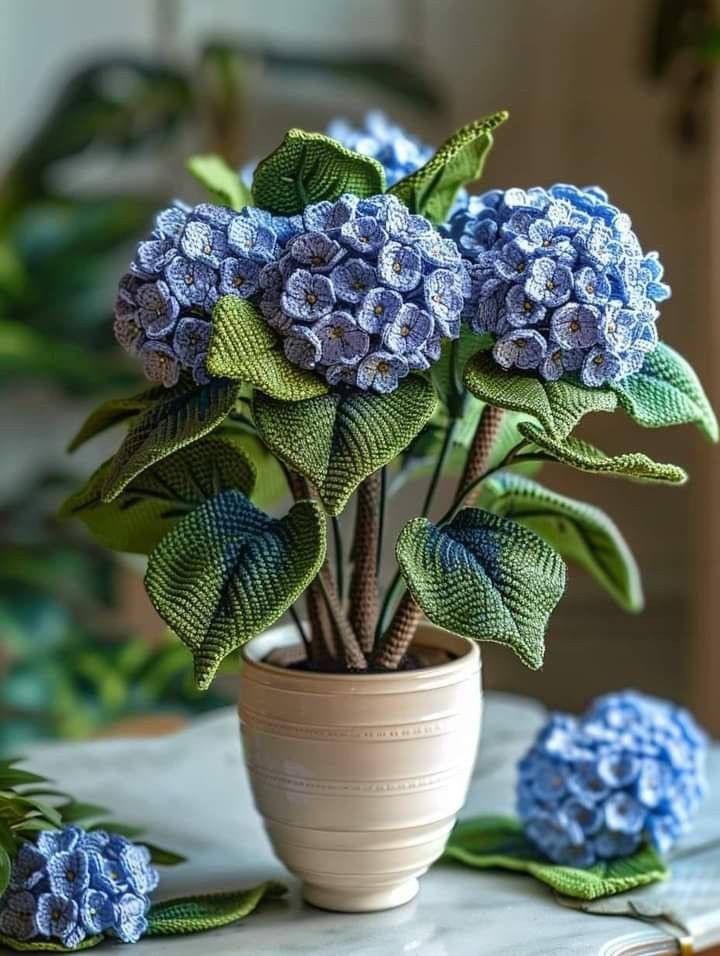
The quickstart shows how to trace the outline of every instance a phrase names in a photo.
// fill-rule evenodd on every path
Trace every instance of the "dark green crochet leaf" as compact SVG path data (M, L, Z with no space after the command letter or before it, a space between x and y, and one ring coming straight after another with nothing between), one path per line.
M387 395L361 392L335 392L300 402L282 402L256 394L254 405L256 426L265 443L283 460L314 484L328 513L338 515L362 480L395 458L430 419L437 404L432 387L427 380L411 375L393 392Z
M613 387L621 405L630 416L641 425L653 428L694 422L712 442L718 441L718 422L702 386L694 370L684 358L664 343L660 343L652 354L648 356L640 372L623 380Z
M538 534L566 560L582 567L627 611L640 611L644 603L639 569L632 553L617 526L603 511L589 504L566 497L546 488L534 481L519 475L503 472L483 482L480 504L489 510L514 520Z
M493 143L493 131L507 119L509 114L503 110L464 126L446 141L426 164L394 185L389 191L398 197L415 213L421 213L435 223L441 223L445 221L460 188L479 179L482 173L486 157Z
M27 952L53 952L72 953L90 949L103 942L104 938L102 935L90 936L77 946L71 949L50 940L42 939L27 941L20 941L0 934L0 945L4 946L14 951Z
M196 386L183 383L171 389L164 390L153 403L133 419L123 442L110 463L102 493L103 501L111 501L117 497L131 481L152 465L204 436L224 420L234 406L238 391L237 384L226 379L212 379L206 386Z
M7 887L9 882L11 870L11 861L7 851L0 845L0 897Z
M181 517L221 490L236 489L250 496L254 484L255 470L239 443L231 438L212 435L183 448L146 469L129 483L112 502L103 502L102 494L113 459L105 462L92 476L84 487L66 500L59 513L60 518L76 517L83 521L102 545L119 551L148 554Z
M326 200L333 201L346 192L365 198L385 191L384 169L377 160L352 151L325 135L291 128L287 133L281 145L258 164L254 175L252 189L255 205L274 214L287 216L301 213L308 204Z
M522 435L533 442L542 452L551 458L583 471L606 474L642 481L657 481L674 484L683 484L687 479L687 473L678 466L668 463L657 463L641 452L625 453L612 457L590 444L574 437L554 438L532 422L525 422L518 426Z
M489 335L476 335L468 327L463 325L458 340L444 340L440 358L431 368L430 374L438 396L443 405L448 406L464 392L463 379L466 366L475 354L492 347L494 339Z
M513 521L476 508L467 508L460 511L449 524L438 527L422 516L411 520L401 531L396 547L397 559L408 587L427 617L436 625L471 639L493 641L509 646L527 666L536 669L542 665L544 654L544 635L550 615L563 593L565 584L565 566L558 554L536 534Z
M112 399L103 403L91 413L69 445L68 451L73 452L90 439L112 427L135 416L149 407L159 398L166 394L165 387L154 387L130 398Z
M286 894L287 888L280 883L266 882L248 890L195 896L170 900L152 905L148 915L148 927L147 936L172 935L182 935L216 929L243 919L255 910L263 899L277 899Z
M524 836L521 823L513 818L488 816L459 822L452 832L443 858L456 861L480 869L499 868L529 874L561 894L585 900L590 900L623 892L664 879L669 875L668 869L652 848L645 846L629 857L598 863L586 869L558 865L547 861Z
M233 296L223 296L213 310L213 325L207 363L208 373L249 384L276 398L293 402L326 393L328 388L319 376L296 366L285 357L280 340L272 331L254 306L247 301Z
M608 389L590 388L568 381L546 382L533 375L504 370L497 365L489 354L481 352L468 361L465 371L465 383L469 391L478 398L496 406L532 415L540 422L551 435L562 438L569 434L580 419L586 414L592 412L613 412L618 404L614 393Z
M325 556L326 544L325 518L317 501L298 501L284 518L276 520L255 507L241 492L225 490L181 519L150 555L145 581L149 597L160 615L190 649L194 657L196 682L201 689L208 688L221 661L226 655L269 627L290 607L316 575Z
M223 158L216 154L207 154L190 157L186 164L189 172L223 205L239 210L252 203L252 197L250 191L237 173L229 167Z

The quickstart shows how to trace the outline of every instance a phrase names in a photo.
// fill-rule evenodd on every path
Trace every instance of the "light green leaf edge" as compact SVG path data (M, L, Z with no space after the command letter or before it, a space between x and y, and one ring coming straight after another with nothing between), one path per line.
M216 154L203 154L190 157L186 164L187 171L197 180L217 199L223 204L237 210L252 204L252 197L250 191L241 179L237 172L230 168L224 159Z
M287 888L279 883L268 881L248 890L195 896L164 901L153 905L148 913L148 937L167 935L183 935L215 929L234 923L249 916L264 899L279 899L287 893Z

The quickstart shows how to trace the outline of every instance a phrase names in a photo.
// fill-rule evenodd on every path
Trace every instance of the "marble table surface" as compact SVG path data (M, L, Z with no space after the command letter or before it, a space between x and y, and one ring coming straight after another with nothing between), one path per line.
M297 884L274 858L253 805L242 760L236 712L227 708L200 719L176 735L150 739L114 740L40 745L30 750L28 766L51 777L78 798L110 807L117 819L146 826L148 839L187 855L189 863L162 871L161 897L242 888L272 878L290 886L289 899L266 904L243 923L206 934L145 940L131 950L138 956L169 956L326 954L330 956L566 956L659 956L681 952L677 929L624 916L595 915L561 906L547 888L522 875L477 871L450 864L438 864L422 879L419 897L401 908L377 914L348 915L323 912L300 902ZM507 812L512 805L514 764L544 717L541 707L529 700L489 693L478 760L464 816L490 812ZM694 951L720 940L720 912L712 919L710 910L720 907L720 838L716 840L717 881L703 870L690 895L697 907ZM720 837L720 804L716 799L704 812L693 839L698 847ZM714 776L720 781L720 755L714 754Z

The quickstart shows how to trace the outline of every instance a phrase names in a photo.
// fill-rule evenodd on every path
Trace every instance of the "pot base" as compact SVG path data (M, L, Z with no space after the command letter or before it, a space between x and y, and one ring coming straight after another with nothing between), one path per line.
M395 908L410 902L419 892L419 882L415 877L400 884L365 891L354 888L346 890L306 883L303 884L303 897L306 902L322 909L338 912L375 912Z

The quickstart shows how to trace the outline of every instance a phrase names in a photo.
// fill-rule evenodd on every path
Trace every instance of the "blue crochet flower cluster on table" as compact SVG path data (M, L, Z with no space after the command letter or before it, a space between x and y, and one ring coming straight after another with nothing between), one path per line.
M285 354L295 365L320 372L332 386L343 384L382 393L392 392L410 370L425 370L440 357L441 340L458 338L468 275L455 243L441 236L424 216L410 214L405 206L392 195L384 194L362 199L347 193L334 202L321 202L308 206L303 215L303 231L286 243L282 257L262 270L258 279L263 292L258 305L268 324L283 336Z
M578 375L585 386L599 387L638 372L657 344L656 320L659 314L656 304L669 296L669 287L661 282L663 270L656 253L644 254L628 216L609 203L607 193L596 187L584 188L559 184L548 188L494 190L470 199L467 205L454 213L445 229L469 260L472 285L465 317L474 332L496 335L493 356L501 367L535 371L547 381Z
M705 737L689 713L669 702L630 691L599 697L581 718L558 714L551 717L518 767L517 809L529 838L554 863L585 868L599 861L630 855L646 840L664 854L686 830L707 786L704 772Z
M208 381L205 363L211 328L211 312L219 297L228 294L248 299L257 293L259 273L264 265L276 256L278 246L301 228L300 218L275 217L251 206L237 212L225 207L205 203L192 207L176 202L158 215L150 239L140 243L129 271L120 282L116 303L114 328L117 339L126 350L142 359L146 377L168 387L176 384L183 369L191 372L198 385Z
M362 127L355 127L343 118L337 118L330 123L327 129L327 134L346 147L359 153L376 159L384 168L387 188L389 188L406 176L414 172L428 161L434 153L432 148L391 121L382 111L374 110L367 114Z
M158 886L158 873L151 864L148 848L133 843L121 836L98 830L88 831L75 827L67 827L61 831L43 831L34 843L23 843L14 860L8 889L0 899L0 934L23 942L38 939L56 940L69 948L77 947L88 935L107 934L129 943L136 942L147 930L146 914L150 906L149 895Z

